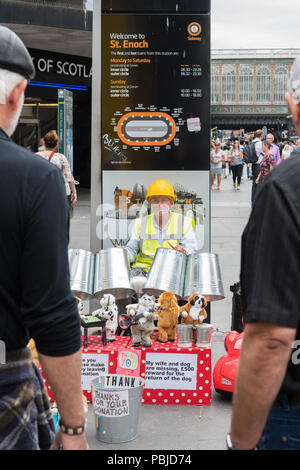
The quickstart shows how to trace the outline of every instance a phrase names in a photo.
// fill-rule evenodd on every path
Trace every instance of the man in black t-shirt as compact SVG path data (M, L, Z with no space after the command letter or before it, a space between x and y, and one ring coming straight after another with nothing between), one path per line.
M10 137L14 132L22 109L27 82L34 77L34 67L30 56L21 40L7 28L0 26L0 212L1 216L0 237L0 344L1 348L0 367L0 450L31 450L57 448L61 443L64 449L88 449L84 431L85 418L81 387L81 338L80 321L75 299L70 289L68 254L69 220L62 174L54 165L13 143ZM33 363L27 344L30 338L34 339L39 355L39 359L56 401L61 419L61 424L54 443L54 427L48 399L40 373Z
M266 179L256 200L242 239L241 274L241 282L243 309L245 321L245 331L233 404L231 431L227 438L227 448L232 449L252 449L256 447L269 450L300 449L300 255L300 159L293 157L277 166ZM298 135L300 135L300 60L296 60L292 68L287 99Z

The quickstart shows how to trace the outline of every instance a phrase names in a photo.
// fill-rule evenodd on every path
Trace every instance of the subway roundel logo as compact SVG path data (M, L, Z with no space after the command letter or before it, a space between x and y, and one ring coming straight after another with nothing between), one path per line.
M202 39L199 37L202 31L202 26L197 22L191 22L188 26L188 32L190 36L189 39L200 40Z

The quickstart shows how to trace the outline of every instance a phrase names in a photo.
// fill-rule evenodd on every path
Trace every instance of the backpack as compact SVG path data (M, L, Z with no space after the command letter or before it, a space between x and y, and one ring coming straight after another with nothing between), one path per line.
M256 153L255 147L255 143L257 142L252 142L247 146L246 146L243 152L243 158L246 164L247 163L255 163L258 161L258 157Z

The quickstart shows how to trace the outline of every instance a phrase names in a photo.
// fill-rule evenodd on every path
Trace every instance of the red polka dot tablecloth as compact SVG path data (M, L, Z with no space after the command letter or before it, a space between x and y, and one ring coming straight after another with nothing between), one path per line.
M133 348L131 338L127 336L116 336L116 341L103 346L100 336L88 336L87 348L82 348L83 359L82 382L83 392L89 402L91 402L90 384L92 379L102 374L115 374L118 363L118 352L125 349L141 350L141 357L140 376L146 380L142 398L142 404L189 405L211 405L211 348L198 348L194 343L190 348L179 347L176 338L175 342L161 343L156 341L158 333L153 333L152 338L152 348ZM45 380L50 400L54 401L50 388Z

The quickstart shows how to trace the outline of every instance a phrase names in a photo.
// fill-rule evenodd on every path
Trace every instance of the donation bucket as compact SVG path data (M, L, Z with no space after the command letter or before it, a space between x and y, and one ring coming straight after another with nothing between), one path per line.
M193 325L189 324L182 324L184 323L176 325L177 336L178 340L178 347L182 347L182 348L186 347L188 348L192 346L193 338Z
M115 247L117 248L112 248L104 249L97 253L95 259L94 294L96 298L101 298L104 294L109 293L113 295L118 300L128 298L136 293L130 284L130 269L126 249Z
M106 443L123 443L133 440L137 436L139 416L143 390L144 383L144 379L137 377L131 377L123 375L111 375L100 376L92 380L92 399L94 410L96 417L96 438L100 441Z
M143 292L157 297L164 292L173 292L179 300L181 299L183 294L184 281L186 262L186 256L185 254L174 249L163 248L159 248L156 252L150 269L148 273L147 280L143 289Z
M70 279L71 289L75 296L83 300L88 300L93 298L94 267L94 256L92 252L81 249L69 249L68 253L69 259Z
M199 347L211 347L211 341L213 328L211 324L205 323L200 324L196 325L196 345Z
M184 291L184 299L186 300L197 291L202 295L204 295L209 302L214 301L221 300L225 298L223 287L219 262L218 254L196 252L187 257L187 263L185 280Z

